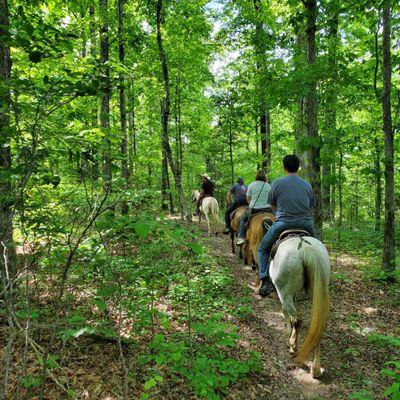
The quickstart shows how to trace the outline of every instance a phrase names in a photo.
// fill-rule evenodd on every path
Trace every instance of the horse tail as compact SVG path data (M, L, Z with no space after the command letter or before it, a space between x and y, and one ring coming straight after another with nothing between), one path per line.
M300 255L306 270L307 277L312 293L312 304L310 326L303 344L296 357L296 361L300 363L304 363L309 353L316 349L320 342L327 325L329 310L329 273L330 275L329 256L322 253L321 247L312 246L307 246L300 250ZM320 246L323 246L321 242Z
M218 220L219 206L218 202L215 198L214 201L212 205L212 213L214 218L214 222L217 224L218 224Z

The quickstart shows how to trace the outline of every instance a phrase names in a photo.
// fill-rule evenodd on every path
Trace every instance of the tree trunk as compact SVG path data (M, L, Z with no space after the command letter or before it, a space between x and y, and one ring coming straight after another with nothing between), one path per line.
M131 81L129 93L128 123L129 125L129 174L133 176L134 168L134 159L137 154L136 132L135 121L135 103L134 99L135 99L134 83L135 82Z
M147 184L149 188L150 186L151 188L153 179L152 180L153 174L153 168L151 162L147 163Z
M82 50L81 54L82 58L85 58L87 54L87 42L86 29L85 25L83 25L81 33L82 41ZM86 11L84 8L81 11L80 16L82 20L84 20Z
M332 208L331 199L331 186L330 179L331 181L332 172L331 161L327 159L328 156L324 158L322 169L322 200L323 218L326 222L331 220L331 206Z
M335 178L334 182L331 187L331 222L333 223L335 222L336 214L335 216L336 210L336 192L337 182L336 165L334 162L331 167L332 169L332 174ZM338 142L338 146L340 145Z
M341 149L339 149L339 154L338 181L338 195L339 209L339 213L338 222L339 228L341 228L343 223L343 171L343 154Z
M269 110L265 110L260 117L261 144L262 162L262 167L266 172L267 182L269 179L270 170L271 162L271 143L270 136L271 132L270 125L270 114Z
M175 116L175 130L176 152L176 164L179 171L180 175L182 175L183 155L182 138L181 115L181 99L180 76L180 72L178 72L178 78L176 87L174 112Z
M10 90L9 85L12 65L10 51L8 44L5 38L9 38L9 21L8 4L7 0L0 0L0 36L3 40L0 40L0 74L1 78L0 91L0 167L4 174L0 182L0 263L3 282L7 281L15 275L16 271L16 261L13 234L12 205L13 201L11 187L11 148L10 144L12 133L10 125Z
M374 174L376 187L375 206L375 231L379 232L381 225L381 218L382 196L382 185L381 174L382 174L380 161L381 149L379 145L379 141L376 137L374 140L374 148L375 152L374 157Z
M257 171L260 167L260 163L258 162L259 158L259 126L258 121L259 123L257 116L255 119L255 135L256 147Z
M91 156L92 160L91 169L91 177L93 181L97 181L99 178L99 163L97 154L98 152L96 146L91 146ZM95 24L90 24L90 54L93 59L97 58L96 57L96 33L95 35L96 29ZM98 125L98 102L96 97L94 104L91 110L92 122L92 127L97 129ZM90 19L93 21L95 20L95 9L93 5L90 5L89 10Z
M231 184L235 183L234 182L234 171L233 152L233 134L232 129L231 118L229 118L229 152L230 166Z
M395 239L394 235L395 231L394 193L394 146L393 139L394 139L391 115L391 102L390 98L391 90L391 45L390 41L391 29L391 0L385 0L383 4L383 23L382 46L382 71L383 77L382 100L383 122L383 127L385 143L385 158L384 162L385 170L385 218L384 241L384 246L382 267L385 272L393 272L395 269Z
M168 66L165 52L163 46L163 42L161 30L161 24L163 9L163 0L157 0L156 14L157 30L157 41L160 59L163 73L164 85L164 96L162 106L163 111L162 114L162 146L167 158L169 165L174 176L175 183L178 193L180 213L182 219L189 216L186 204L186 200L184 194L182 184L181 174L174 161L169 141L169 132L168 127L170 112L170 106L171 102L170 97L170 86Z
M165 211L168 209L168 191L167 193L168 188L168 184L167 180L168 174L168 163L167 158L165 154L165 151L162 151L162 166L161 164L162 170L161 193L161 209Z
M122 157L121 164L121 176L125 183L127 189L129 182L128 156L127 145L127 124L126 107L125 84L125 79L124 72L119 72L119 95L120 117L121 135L122 135L120 148ZM125 61L124 34L124 27L123 23L124 13L124 0L118 0L118 45L119 61L122 67ZM121 210L123 215L128 214L129 209L127 204L124 200Z
M104 172L105 186L110 187L111 185L112 176L111 163L111 143L109 138L110 132L110 96L111 92L110 81L110 69L108 64L109 60L109 44L108 21L108 0L99 0L101 21L100 34L100 59L102 66L104 76L102 80L103 84L100 111L100 126L102 131L106 138L106 144Z
M167 165L167 170L166 181L166 185L168 196L169 210L170 214L173 214L174 212L174 203L173 198L170 181L168 166L168 163Z
M321 196L320 167L320 148L317 123L317 103L316 80L314 77L309 85L306 99L307 121L307 134L311 141L308 172L310 181L314 191L316 203L314 210L314 221L319 237L322 238L322 219ZM317 4L316 0L309 0L304 3L307 10L306 49L307 47L307 62L312 72L316 61L316 40L315 36L316 32Z
M262 168L266 170L267 180L269 176L271 161L270 119L270 114L266 102L267 75L266 54L266 33L263 26L264 24L263 12L260 0L253 0L253 4L255 12L255 45L258 91L258 108L260 128L261 153L262 157Z
M328 61L329 69L328 82L326 94L325 113L325 131L322 173L323 171L322 196L322 202L323 216L325 220L332 221L332 201L331 197L332 185L332 177L334 170L331 165L334 161L337 146L336 121L337 95L337 81L338 77L337 56L339 42L338 35L339 13L339 7L336 0L332 0L328 6L328 13L329 17L328 24Z
M354 198L354 214L355 226L358 226L358 222L359 206L359 187L358 180L357 177L354 183L355 193L353 200Z
M304 139L307 134L306 119L305 100L304 95L299 95L297 102L297 116L295 119L294 127L295 147L295 154L299 157L302 168L300 171L301 176L305 177L305 174L308 169L308 153L305 148L304 143ZM301 26L297 26L296 41L294 51L294 60L295 68L298 74L301 75L305 72L305 66L307 61L305 49L305 37Z

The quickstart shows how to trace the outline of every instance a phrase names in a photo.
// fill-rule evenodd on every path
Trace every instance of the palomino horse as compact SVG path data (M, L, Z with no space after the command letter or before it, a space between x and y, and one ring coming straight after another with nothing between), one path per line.
M218 201L213 197L205 197L202 202L202 205L200 206L199 225L201 221L201 213L204 213L207 223L209 236L212 236L212 234L217 234L218 220L218 216L219 208ZM198 201L200 194L198 190L192 190L192 201Z
M313 379L321 375L320 358L320 342L327 324L329 309L329 295L330 261L326 247L317 239L307 236L302 238L296 237L288 239L280 244L275 256L270 265L270 276L275 286L282 305L282 309L290 336L289 342L290 346L290 352L295 355L295 359L298 364L303 364L309 354L314 351L314 357L310 372ZM308 332L301 349L297 352L299 329L301 323L294 305L294 295L304 288L305 284L311 289L312 297L312 303L310 324Z
M240 206L231 213L231 217L230 234L232 253L235 254L235 245L234 240L235 242L236 235L239 231L240 227L240 222L241 218L247 209L249 207L245 206ZM239 253L239 258L243 258L242 246L240 246Z
M245 265L252 264L254 270L258 265L258 248L259 244L266 232L268 225L272 224L275 219L275 217L272 213L268 212L260 212L251 217L250 223L246 233L246 241L244 247L244 261ZM256 286L259 286L258 274L257 276Z

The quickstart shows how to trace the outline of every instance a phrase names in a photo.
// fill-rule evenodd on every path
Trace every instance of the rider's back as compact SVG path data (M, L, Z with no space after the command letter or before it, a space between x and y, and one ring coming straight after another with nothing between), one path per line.
M277 179L272 183L269 198L271 204L277 206L276 216L277 220L288 221L304 221L311 220L311 209L315 204L315 197L310 183L296 175L287 175Z

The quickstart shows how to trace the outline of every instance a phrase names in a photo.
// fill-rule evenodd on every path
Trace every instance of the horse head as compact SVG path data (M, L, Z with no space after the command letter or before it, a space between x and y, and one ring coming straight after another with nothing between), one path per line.
M199 195L200 195L198 190L192 190L191 197L191 199L193 203L197 201L199 199Z

